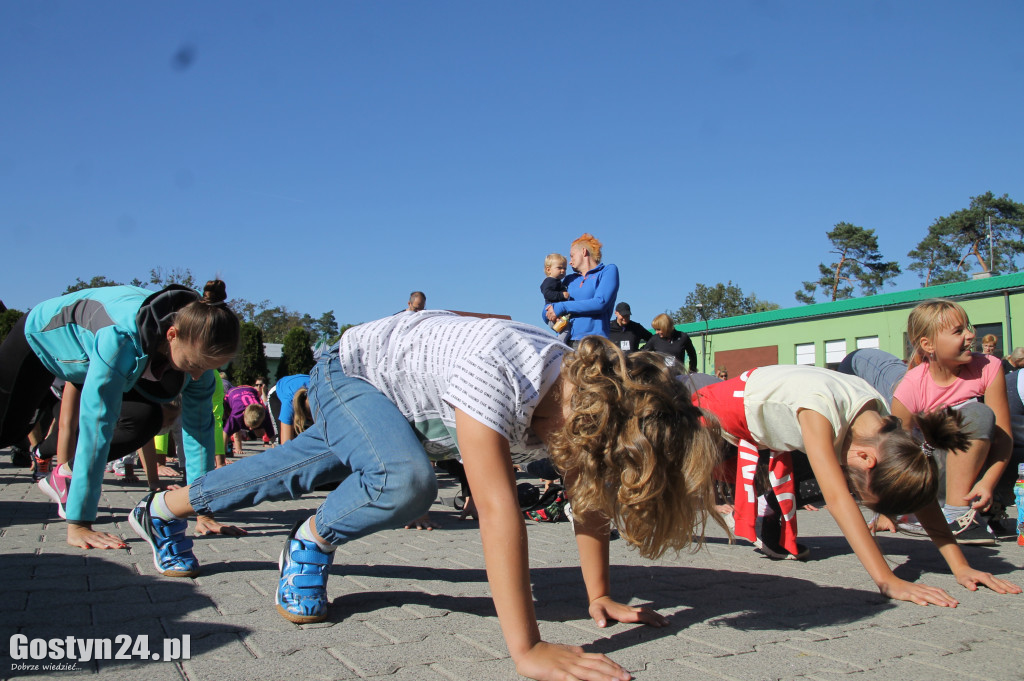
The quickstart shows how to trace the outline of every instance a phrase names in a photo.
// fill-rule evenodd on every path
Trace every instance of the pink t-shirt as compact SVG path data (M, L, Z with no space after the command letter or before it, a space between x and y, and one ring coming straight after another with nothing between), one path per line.
M957 378L950 386L938 387L930 375L928 362L923 362L906 373L895 389L893 397L898 400L912 413L929 411L946 406L957 406L974 398L982 397L987 389L1001 369L1001 363L998 357L973 352L972 360L962 368Z

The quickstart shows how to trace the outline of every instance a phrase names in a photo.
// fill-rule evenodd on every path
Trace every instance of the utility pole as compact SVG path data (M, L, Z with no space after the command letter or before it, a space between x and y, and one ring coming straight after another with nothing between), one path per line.
M697 315L705 321L705 331L702 335L702 348L701 352L702 362L702 373L707 373L706 368L706 353L707 355L706 347L707 335L709 328L708 321L704 314L703 308L703 304L698 302L696 306Z

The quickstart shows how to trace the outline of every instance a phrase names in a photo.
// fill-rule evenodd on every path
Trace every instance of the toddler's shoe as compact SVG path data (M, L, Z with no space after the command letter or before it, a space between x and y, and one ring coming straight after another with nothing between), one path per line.
M188 521L181 519L166 521L151 514L151 505L155 493L151 493L144 498L132 511L129 517L129 524L138 535L149 543L153 551L154 565L161 574L171 577L195 577L199 571L199 564L192 551L193 543L186 535Z
M71 476L62 474L60 471L61 467L58 465L44 478L36 482L39 489L58 505L58 514L60 518L66 519L66 515L65 506L67 502L69 487L71 480Z
M334 552L324 552L316 543L300 539L295 536L301 525L308 520L302 520L294 526L287 538L279 562L281 573L276 599L277 610L285 619L300 624L318 622L326 620L328 603L326 588L329 567L333 561Z

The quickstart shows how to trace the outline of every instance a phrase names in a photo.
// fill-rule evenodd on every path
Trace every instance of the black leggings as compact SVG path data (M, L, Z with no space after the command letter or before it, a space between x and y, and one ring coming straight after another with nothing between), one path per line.
M55 398L49 389L55 378L44 366L27 342L24 332L27 314L22 316L8 334L0 348L0 447L5 447L21 441L40 420L44 413L48 413Z
M154 437L159 431L163 423L163 410L161 406L145 398L133 389L124 395L118 420L115 426L109 452L107 458L109 462L132 453ZM50 460L56 453L59 430L60 402L53 407L53 417L56 425L39 447L39 457Z

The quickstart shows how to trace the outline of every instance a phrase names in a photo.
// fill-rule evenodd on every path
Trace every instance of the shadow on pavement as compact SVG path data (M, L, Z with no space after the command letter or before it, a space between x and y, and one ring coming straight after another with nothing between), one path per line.
M165 640L189 634L192 658L216 649L249 632L249 628L215 623L218 614L212 600L198 593L192 580L144 576L125 566L111 562L98 555L20 553L5 555L0 566L0 576L4 581L5 600L0 612L0 627L4 641L0 655L0 677L54 674L41 669L43 665L58 662L76 664L79 671L129 670L137 667L144 678L146 669L152 670L153 661L141 659L142 648L137 648L132 659L94 661L11 659L10 636L21 633L29 639L110 639L113 653L131 654L132 647L123 648L127 635L134 646L138 636L146 635L150 652L162 651ZM39 670L21 668L12 674L12 664L39 665Z

